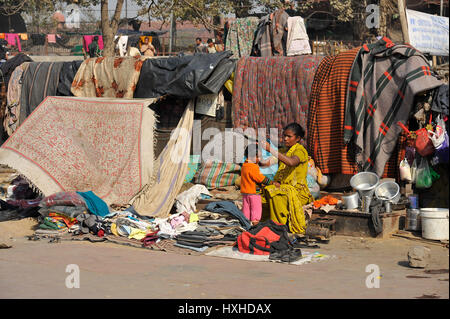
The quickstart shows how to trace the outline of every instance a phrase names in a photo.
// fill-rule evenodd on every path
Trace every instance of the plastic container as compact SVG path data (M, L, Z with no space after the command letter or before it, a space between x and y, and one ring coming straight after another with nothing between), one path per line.
M420 213L420 210L418 209L408 209L407 212L407 225L406 229L412 231L421 231L422 229Z
M427 239L436 240L449 240L449 209L445 208L421 208L420 212L422 227L422 237Z

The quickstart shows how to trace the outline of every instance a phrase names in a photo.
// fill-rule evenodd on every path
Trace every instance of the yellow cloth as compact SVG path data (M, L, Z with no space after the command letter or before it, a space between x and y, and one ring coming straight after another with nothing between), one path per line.
M28 40L28 34L24 33L19 33L20 39L25 41Z
M197 214L193 213L191 213L189 217L189 223L191 223L199 221L199 218Z
M142 240L142 239L146 237L147 232L143 230L131 227L131 231L128 237L130 239Z
M224 85L231 94L233 93L233 89L235 73L233 72L230 77L225 83Z
M117 231L117 227L116 223L112 223L110 229L112 233L116 236L120 236L118 232Z
M279 168L273 180L281 184L280 189L273 185L267 186L264 190L264 197L270 211L270 219L278 223L284 224L288 223L291 233L304 233L306 229L306 222L303 210L303 206L313 202L313 198L310 193L308 188L306 179L308 167L308 155L306 150L301 144L296 144L287 151L286 156L297 156L300 160L300 164L295 167L289 167L285 164L279 161Z
M5 39L5 33L0 33L0 39Z

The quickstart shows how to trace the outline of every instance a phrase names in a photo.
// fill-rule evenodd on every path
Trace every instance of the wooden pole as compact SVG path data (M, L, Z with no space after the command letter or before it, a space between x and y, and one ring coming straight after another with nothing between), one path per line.
M400 18L401 25L404 43L408 43L409 44L410 42L407 23L406 13L405 9L406 9L404 0L398 0L398 7Z

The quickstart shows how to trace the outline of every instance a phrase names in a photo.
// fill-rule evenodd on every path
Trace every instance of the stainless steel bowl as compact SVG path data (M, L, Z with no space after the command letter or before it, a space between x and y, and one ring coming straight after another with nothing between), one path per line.
M377 174L370 172L360 172L352 177L350 180L350 185L356 190L357 190L362 199L365 195L371 197L374 193L375 189L377 186L379 182L379 178Z
M400 186L396 183L391 181L387 181L378 185L375 190L375 196L379 199L383 201L387 201L393 204L397 204L400 199L401 196L400 191Z

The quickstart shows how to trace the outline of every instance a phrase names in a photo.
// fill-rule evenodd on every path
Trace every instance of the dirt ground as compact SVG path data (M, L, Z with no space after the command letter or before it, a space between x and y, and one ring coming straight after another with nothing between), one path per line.
M245 298L302 299L420 299L428 298L449 299L449 249L439 245L417 242L402 238L380 239L333 236L330 242L315 250L303 249L309 252L317 251L333 258L318 262L295 266L287 264L230 259L221 257L185 255L137 248L104 242L100 243L65 241L50 244L48 239L32 241L23 236L33 234L33 219L0 223L0 235L13 246L8 249L0 249L0 299L32 298L81 299L87 298L152 299L172 299L176 298L191 299L241 299ZM408 267L407 252L410 246L422 245L430 248L432 257L429 265L424 269ZM79 267L80 288L68 288L65 281L71 272L66 267L74 264ZM365 268L371 264L379 267L379 288L367 288L367 277L376 273Z

